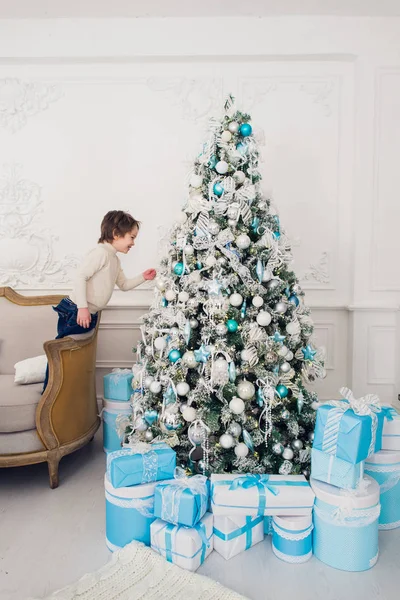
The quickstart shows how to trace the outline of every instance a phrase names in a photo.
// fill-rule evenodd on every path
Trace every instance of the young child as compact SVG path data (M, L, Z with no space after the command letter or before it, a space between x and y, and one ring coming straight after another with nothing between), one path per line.
M56 340L70 335L85 333L95 328L97 321L97 313L106 307L112 295L115 285L125 292L137 287L145 281L154 279L156 275L155 269L149 269L140 275L131 279L127 279L122 269L117 253L127 254L134 245L141 224L129 214L122 211L110 211L104 217L101 224L101 235L96 247L87 254L77 272L73 290L69 297L64 298L54 309L59 315ZM43 391L45 390L48 382L48 368L47 368Z

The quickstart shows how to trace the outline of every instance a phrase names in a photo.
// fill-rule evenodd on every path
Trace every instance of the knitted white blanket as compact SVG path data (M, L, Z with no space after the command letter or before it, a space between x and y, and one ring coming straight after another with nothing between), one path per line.
M76 583L50 595L45 600L197 600L247 600L243 597L210 579L182 569L168 562L162 557L141 543L133 542L121 550L114 553L108 563L97 572L85 575Z

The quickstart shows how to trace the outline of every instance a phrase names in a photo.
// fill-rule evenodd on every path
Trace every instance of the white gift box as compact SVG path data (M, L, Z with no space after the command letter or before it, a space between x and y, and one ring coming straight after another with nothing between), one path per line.
M182 568L195 572L213 550L213 515L206 512L202 519L193 527L189 527L167 523L159 519L155 520L151 525L150 531L151 537L151 547L168 561Z
M276 515L309 515L312 511L315 496L305 477L301 475L267 475L211 474L212 512L216 515L243 515L247 516Z
M224 557L227 560L248 549L264 539L264 516L254 517L250 516L233 515L229 516L214 516L214 550Z
M391 412L392 420L386 418L384 424L383 428L382 441L382 450L395 450L400 451L400 414L393 408L391 408Z

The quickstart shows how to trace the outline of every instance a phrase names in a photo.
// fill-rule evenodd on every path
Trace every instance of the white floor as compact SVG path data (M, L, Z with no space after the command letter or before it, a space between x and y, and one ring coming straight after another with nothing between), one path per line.
M60 487L52 491L48 486L46 464L10 469L0 469L0 600L25 600L30 597L39 598L76 580L85 573L96 569L106 563L109 553L105 546L104 501L103 483L105 460L101 445L101 435L81 451L63 459L60 469ZM214 551L198 572L214 578L253 600L307 600L314 598L329 600L391 600L398 597L400 574L400 530L382 532L380 541L381 553L378 564L370 571L358 574L341 572L327 567L314 558L304 565L289 565L276 559L270 550L270 538L227 562ZM167 589L162 600L169 598Z

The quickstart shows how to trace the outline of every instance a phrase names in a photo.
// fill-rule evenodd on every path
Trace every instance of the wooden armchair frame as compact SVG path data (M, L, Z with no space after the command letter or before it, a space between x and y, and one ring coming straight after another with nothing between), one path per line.
M44 462L48 463L50 487L55 488L59 485L58 466L62 457L77 450L93 439L95 433L101 424L98 414L95 379L97 335L101 314L99 314L96 327L91 333L81 335L81 339L68 337L46 341L43 346L49 362L49 382L36 408L36 431L45 449L35 452L7 454L0 455L0 467L20 466ZM22 311L24 306L57 305L64 296L59 295L37 296L23 296L9 287L0 288L0 296L20 306Z

